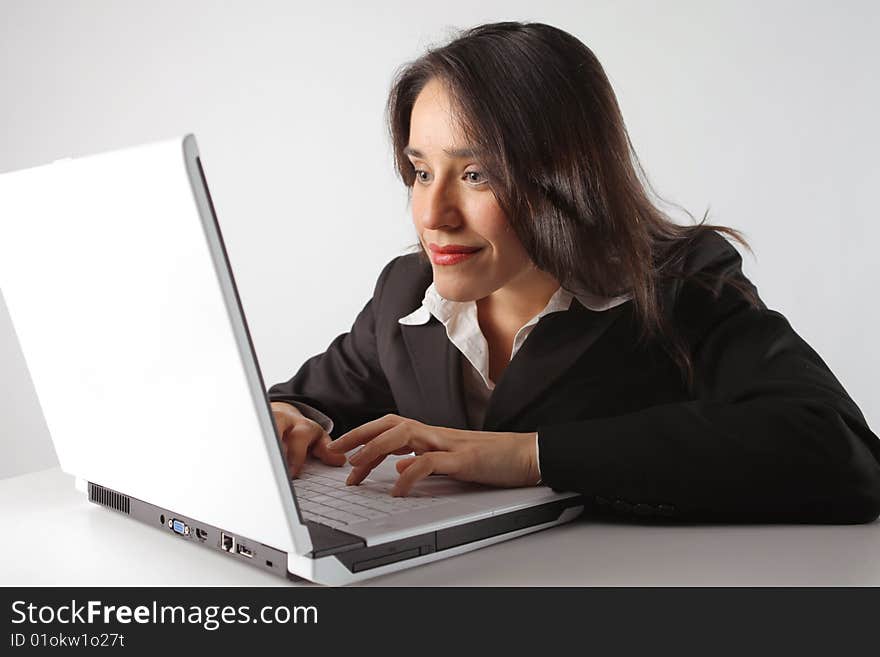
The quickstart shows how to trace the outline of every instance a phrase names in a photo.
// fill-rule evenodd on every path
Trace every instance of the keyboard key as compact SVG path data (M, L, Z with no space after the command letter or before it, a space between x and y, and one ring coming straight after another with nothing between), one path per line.
M367 519L374 519L386 517L391 514L384 512L371 509L363 506L355 512L359 515L363 516Z
M367 519L352 513L341 511L337 512L340 514L337 518L341 521L349 524L360 522Z

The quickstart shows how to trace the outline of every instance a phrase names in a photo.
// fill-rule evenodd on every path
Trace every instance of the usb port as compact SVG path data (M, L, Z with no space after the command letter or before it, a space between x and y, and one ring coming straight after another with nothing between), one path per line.
M239 543L236 548L237 553L247 558L253 558L254 555L252 551L247 548L243 545Z

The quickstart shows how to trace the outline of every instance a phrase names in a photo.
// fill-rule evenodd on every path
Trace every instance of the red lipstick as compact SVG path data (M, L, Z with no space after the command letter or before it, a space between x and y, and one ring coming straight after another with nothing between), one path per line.
M454 265L473 257L473 255L482 249L482 247L478 247L454 244L441 246L429 242L428 248L431 253L431 259L434 264L441 265Z

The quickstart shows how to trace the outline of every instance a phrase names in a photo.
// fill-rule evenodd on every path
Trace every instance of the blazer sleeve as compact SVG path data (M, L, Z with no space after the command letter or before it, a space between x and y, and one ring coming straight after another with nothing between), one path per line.
M817 353L794 330L781 313L750 305L730 283L718 284L710 291L686 281L680 287L673 318L690 346L695 368L695 389L689 401L658 405L625 415L538 427L540 469L544 483L556 489L584 493L597 510L696 521L859 523L875 520L880 512L880 440L868 427L861 412ZM727 274L752 286L741 272L742 257L726 239L725 244L699 271Z
M330 436L334 439L359 425L389 413L396 413L396 405L391 390L379 361L376 344L376 311L383 288L394 263L393 259L382 271L375 286L373 296L357 316L350 331L336 337L324 353L314 356L305 362L290 380L271 386L268 391L268 400L291 403L327 429L328 423L320 420L320 415L308 412L310 407L330 419Z

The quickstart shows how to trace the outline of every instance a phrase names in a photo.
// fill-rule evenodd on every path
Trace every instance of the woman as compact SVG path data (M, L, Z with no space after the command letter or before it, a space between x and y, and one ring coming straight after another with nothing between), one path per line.
M768 310L742 272L740 254L720 233L728 234L747 246L734 229L706 224L678 226L651 204L611 86L594 54L572 35L543 24L502 23L477 27L405 67L394 82L387 106L397 168L409 189L420 252L395 258L381 273L373 295L348 333L336 338L326 352L308 360L293 378L268 390L272 408L293 477L310 454L333 466L345 464L345 452L362 444L347 483L358 484L389 454L416 454L397 463L400 477L391 494L404 495L421 479L434 473L497 486L545 485L583 493L598 511L693 520L824 522L868 522L880 514L880 442L827 366L778 312Z

